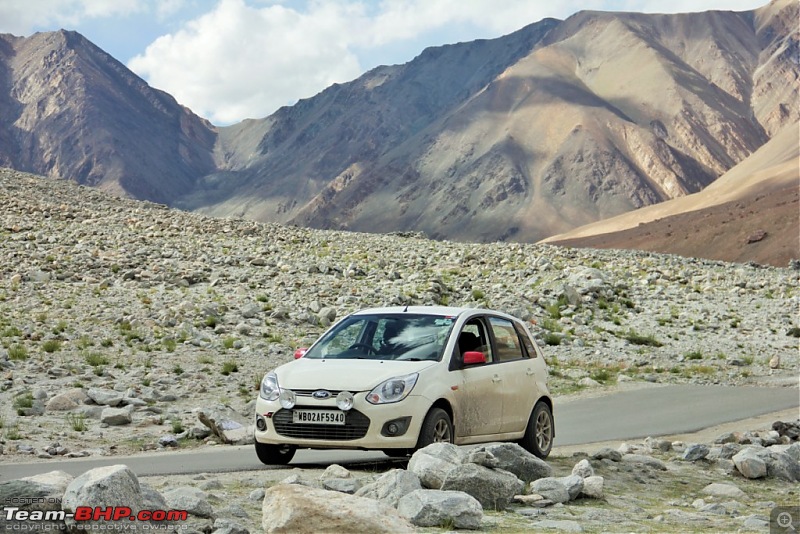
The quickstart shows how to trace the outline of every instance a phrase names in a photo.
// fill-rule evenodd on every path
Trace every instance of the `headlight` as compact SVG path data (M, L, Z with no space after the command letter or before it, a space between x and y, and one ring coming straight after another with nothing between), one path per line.
M280 394L280 390L276 374L273 371L265 375L261 383L260 392L260 397L271 402L277 400Z
M366 397L367 401L373 404L382 404L399 402L409 395L415 384L418 378L418 373L411 374L392 378L385 381L374 388Z
M291 409L295 406L296 402L296 397L295 393L291 390L287 389L281 389L280 391L279 398L281 406L285 409Z

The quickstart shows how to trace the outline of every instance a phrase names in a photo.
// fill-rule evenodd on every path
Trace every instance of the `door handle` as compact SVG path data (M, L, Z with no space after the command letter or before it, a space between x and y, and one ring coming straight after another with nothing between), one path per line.
M526 372L527 375L534 375L535 373L535 371L529 368L528 368Z
M496 383L502 381L501 377L498 375L494 375L492 379L492 381Z

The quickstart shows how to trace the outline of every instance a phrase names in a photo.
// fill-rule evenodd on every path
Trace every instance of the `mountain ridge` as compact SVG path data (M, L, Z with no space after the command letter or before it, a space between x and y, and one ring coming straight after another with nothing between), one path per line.
M407 64L377 67L350 82L336 85L265 117L217 128L139 78L79 34L64 31L27 37L0 36L0 164L95 186L118 195L149 200L208 215L240 217L312 227L376 232L419 231L439 240L534 242L637 209L698 193L798 121L798 57L797 3L776 0L758 9L742 12L722 11L669 15L581 11L563 21L545 19L500 38L428 48Z

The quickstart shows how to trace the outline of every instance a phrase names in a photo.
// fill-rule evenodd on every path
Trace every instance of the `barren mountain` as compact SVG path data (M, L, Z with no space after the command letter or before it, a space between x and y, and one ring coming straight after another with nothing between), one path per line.
M64 178L103 189L119 195L168 203L191 188L196 179L214 169L211 155L215 138L213 127L180 105L168 94L151 88L120 63L75 32L60 31L51 33L38 33L28 38L0 35L0 164L56 178Z
M701 192L630 212L548 238L544 242L570 246L606 248L632 248L731 261L748 261L783 266L791 259L800 258L800 164L800 125L794 124L785 128L757 151Z
M776 0L755 11L663 15L581 12L564 21L546 19L503 37L427 49L408 64L378 67L350 83L334 85L314 97L283 108L268 117L217 129L157 91L77 34L61 32L0 40L0 157L1 164L99 186L119 194L156 201L203 213L324 228L376 231L422 231L435 238L477 241L535 241L599 220L701 191L799 119L798 4L792 0Z

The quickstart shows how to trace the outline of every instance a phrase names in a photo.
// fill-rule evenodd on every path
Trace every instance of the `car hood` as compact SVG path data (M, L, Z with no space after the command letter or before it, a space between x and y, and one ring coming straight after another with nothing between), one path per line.
M417 362L407 361L374 360L352 359L341 360L323 359L309 359L301 358L276 368L275 372L278 378L278 383L281 388L296 389L313 389L346 390L353 392L368 391L387 379L420 371L440 363L435 361L421 361Z

